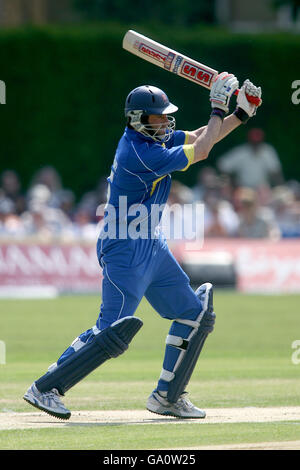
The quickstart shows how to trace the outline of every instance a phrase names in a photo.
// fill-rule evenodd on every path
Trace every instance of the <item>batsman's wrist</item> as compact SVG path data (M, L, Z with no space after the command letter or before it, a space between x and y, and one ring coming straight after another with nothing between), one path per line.
M217 116L221 118L221 120L223 120L226 114L226 111L222 109L214 107L211 112L210 117Z
M248 121L250 117L242 108L238 107L237 107L233 114L244 124L246 124Z

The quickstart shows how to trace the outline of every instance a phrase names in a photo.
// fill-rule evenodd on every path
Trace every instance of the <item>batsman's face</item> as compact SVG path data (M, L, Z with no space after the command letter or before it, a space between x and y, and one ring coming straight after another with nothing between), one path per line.
M167 115L149 115L148 119L148 123L152 126L153 126L153 130L157 130L157 134L160 135L164 135L169 124L168 118Z

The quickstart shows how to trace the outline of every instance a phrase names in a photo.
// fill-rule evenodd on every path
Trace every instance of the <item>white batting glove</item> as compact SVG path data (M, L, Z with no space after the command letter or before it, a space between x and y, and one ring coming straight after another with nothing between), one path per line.
M233 74L228 74L227 72L223 72L218 75L216 79L211 88L210 95L210 99L212 108L216 108L221 109L224 113L228 113L229 109L229 105L230 99L232 95L238 87L239 83L237 79Z
M244 81L244 82L239 92L237 99L237 108L234 114L245 124L251 116L252 117L256 114L257 106L254 104L249 102L246 95L253 96L260 98L262 93L261 91L261 87L257 87L248 79Z

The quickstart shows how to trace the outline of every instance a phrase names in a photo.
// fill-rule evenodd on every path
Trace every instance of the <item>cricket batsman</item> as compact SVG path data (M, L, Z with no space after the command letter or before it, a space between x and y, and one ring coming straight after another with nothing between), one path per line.
M60 400L66 392L104 362L125 352L142 325L142 321L133 315L144 296L158 313L171 322L166 340L165 353L161 372L155 388L148 398L147 409L154 413L182 418L205 418L205 412L192 404L187 397L186 389L208 334L214 329L215 315L213 308L213 285L208 282L193 290L188 277L169 250L165 238L158 228L161 215L154 208L163 206L167 201L171 184L171 172L185 171L191 166L206 159L214 145L243 123L256 114L257 107L247 101L246 94L261 97L261 89L246 79L238 95L236 110L229 115L229 100L240 84L234 75L224 72L218 75L210 91L211 114L207 125L189 132L175 131L175 118L171 115L179 109L170 102L165 92L154 86L146 85L137 87L128 94L125 105L126 129L119 142L108 181L108 196L103 228L97 243L98 260L103 271L102 302L98 319L94 326L78 336L47 372L32 384L23 397L27 402L50 415L63 419L70 419L71 413ZM144 226L138 237L138 225Z

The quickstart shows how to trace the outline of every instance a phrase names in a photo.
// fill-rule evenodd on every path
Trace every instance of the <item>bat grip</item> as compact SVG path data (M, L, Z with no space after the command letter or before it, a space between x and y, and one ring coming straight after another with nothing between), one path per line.
M257 105L255 106L259 106L260 105L262 100L258 97L253 96L249 95L246 94L247 100L251 103ZM239 95L238 94L240 90L238 89L234 92L235 95Z

